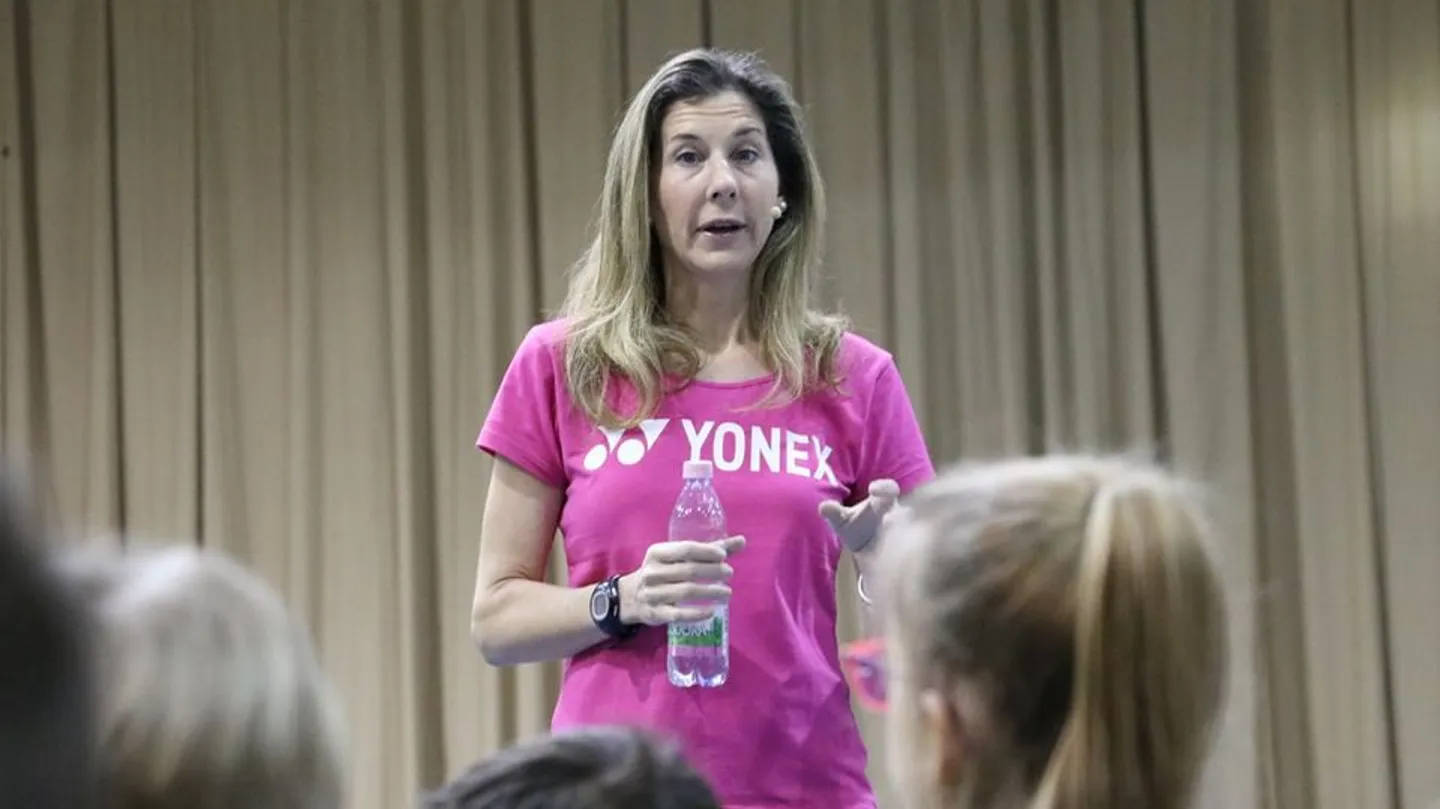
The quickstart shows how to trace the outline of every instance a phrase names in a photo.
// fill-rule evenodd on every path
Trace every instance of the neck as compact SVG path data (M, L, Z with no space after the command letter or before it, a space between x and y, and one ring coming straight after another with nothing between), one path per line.
M667 265L665 275L666 309L672 319L689 327L699 337L703 349L711 353L720 353L726 349L743 343L749 338L744 327L748 306L747 275L719 274L698 274L682 270L676 270Z

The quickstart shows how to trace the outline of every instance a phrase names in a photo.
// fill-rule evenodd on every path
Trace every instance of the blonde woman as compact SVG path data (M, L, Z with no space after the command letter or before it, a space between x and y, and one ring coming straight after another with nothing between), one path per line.
M96 620L100 690L99 744L102 791L113 809L340 809L343 779L340 719L337 704L312 652L308 638L271 589L240 566L216 553L178 547L125 552L87 549L66 560L64 570L91 608Z
M864 646L846 654L854 678L871 702L889 702L890 771L912 809L1178 809L1188 805L1220 710L1226 670L1226 626L1220 585L1207 553L1207 524L1187 486L1154 467L1112 460L1056 456L969 467L947 474L917 491L888 527L883 572L873 593L883 603L887 656Z
M879 519L900 494L934 475L910 402L890 355L847 330L842 319L810 308L824 210L821 182L795 101L783 81L752 56L703 49L679 55L660 68L635 95L615 134L604 180L594 241L576 269L562 318L532 329L510 364L477 443L496 458L483 523L473 615L474 634L485 659L498 665L568 657L552 727L635 724L677 739L728 807L813 806L866 809L875 805L835 641L835 574L844 547L852 550L863 574L871 562ZM729 679L719 688L679 689L667 683L665 623L707 618L719 601L730 604ZM732 537L716 542L666 541L668 518L688 460L710 461ZM548 551L557 528L564 534L569 586L543 583Z

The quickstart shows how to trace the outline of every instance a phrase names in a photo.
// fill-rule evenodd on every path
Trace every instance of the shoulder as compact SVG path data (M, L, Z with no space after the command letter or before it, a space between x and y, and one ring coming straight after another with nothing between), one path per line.
M552 353L562 351L568 334L568 323L562 319L555 319L536 324L529 329L521 345L536 350L541 350Z
M565 346L567 330L564 323L557 321L547 321L530 327L515 349L504 376L512 384L537 385L551 385L563 383L565 363Z
M863 336L853 331L847 331L842 335L837 356L838 371L843 379L863 387L869 386L882 376L894 369L895 365L892 354Z
M561 320L550 320L532 326L527 332L516 349L514 361L518 363L533 364L563 364L565 347L568 331L567 324Z

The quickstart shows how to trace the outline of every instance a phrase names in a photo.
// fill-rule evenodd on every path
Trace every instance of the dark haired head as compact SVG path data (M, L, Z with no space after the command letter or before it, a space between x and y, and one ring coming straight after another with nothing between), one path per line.
M719 804L707 784L673 747L658 742L640 732L621 728L597 728L561 734L511 748L479 763L455 781L425 797L423 809L719 809Z
M39 529L5 471L0 469L0 804L46 809L82 809L93 805L92 703L83 615L46 562Z

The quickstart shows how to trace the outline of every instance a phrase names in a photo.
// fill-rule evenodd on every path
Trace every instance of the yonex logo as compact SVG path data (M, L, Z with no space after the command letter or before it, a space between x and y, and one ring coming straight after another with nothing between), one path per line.
M711 460L718 472L733 472L746 469L754 473L785 474L839 484L830 460L833 450L820 437L775 427L752 425L748 428L733 422L695 421L680 419L689 449L687 457L692 460ZM586 471L595 472L605 465L612 456L623 466L634 466L644 459L672 419L652 419L640 422L638 435L633 431L599 428L605 440L589 450L581 462Z
M642 421L638 426L644 438L632 436L621 441L627 431L604 428L600 428L606 443L597 445L587 452L583 460L583 465L586 470L592 472L598 470L613 453L619 463L628 466L638 463L655 443L661 433L669 423L669 419L653 419Z

